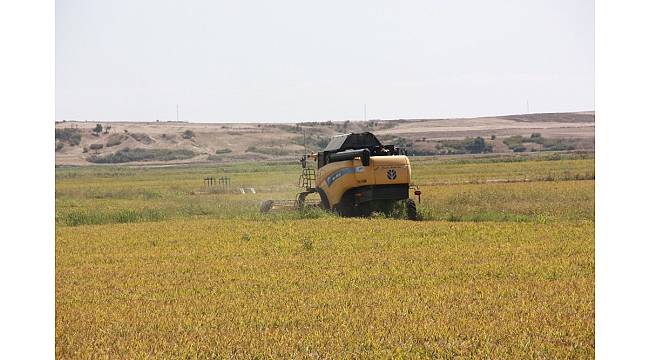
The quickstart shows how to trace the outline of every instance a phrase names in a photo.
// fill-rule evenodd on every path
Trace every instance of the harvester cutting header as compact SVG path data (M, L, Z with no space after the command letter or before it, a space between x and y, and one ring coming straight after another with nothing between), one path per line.
M323 151L304 155L301 161L303 171L299 183L305 190L297 194L296 200L268 200L262 203L260 211L265 212L286 209L301 209L307 206L317 206L334 211L343 216L367 216L376 211L391 213L401 204L405 209L407 218L413 220L417 218L416 204L409 196L410 189L414 189L414 195L420 196L419 188L411 185L411 172L410 161L403 150L393 145L383 145L371 132L338 135L333 137ZM320 196L320 201L307 201L307 196L316 193Z

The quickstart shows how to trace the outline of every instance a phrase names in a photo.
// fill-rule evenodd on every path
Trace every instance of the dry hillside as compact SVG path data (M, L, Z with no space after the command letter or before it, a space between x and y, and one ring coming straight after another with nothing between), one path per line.
M111 122L101 123L102 131L96 131L97 122L60 121L56 123L55 145L56 165L125 164L145 164L203 162L226 162L260 160L293 159L303 152L303 141L309 150L316 151L326 144L330 136L346 132L371 131L384 141L394 143L406 148L412 153L425 155L462 153L466 152L501 152L553 150L590 150L594 148L595 112L529 114L492 117L449 119L411 119L356 121L332 121L315 123L281 124L215 124L172 122Z

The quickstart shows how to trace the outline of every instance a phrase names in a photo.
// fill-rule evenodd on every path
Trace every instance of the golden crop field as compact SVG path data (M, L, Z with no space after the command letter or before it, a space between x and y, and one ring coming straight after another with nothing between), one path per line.
M559 158L452 159L414 159L413 175L424 191L419 208L424 220L415 222L374 216L360 219L340 218L325 212L260 215L256 209L261 199L285 198L293 193L299 168L292 164L251 164L158 168L101 167L85 168L59 168L56 172L56 353L58 358L337 358L341 357L386 358L594 358L594 164L593 155L564 155ZM225 194L203 191L203 176L225 176L234 183L257 188L257 194Z

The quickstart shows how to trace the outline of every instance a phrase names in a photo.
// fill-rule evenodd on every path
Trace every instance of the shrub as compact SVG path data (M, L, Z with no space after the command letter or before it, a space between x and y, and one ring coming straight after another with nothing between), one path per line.
M63 142L59 141L57 141L55 145L55 151L57 151L57 152L61 150L64 146Z
M503 140L503 143L508 146L511 150L515 147L517 146L521 146L524 140L522 136L518 135L514 136L511 136Z
M98 143L93 143L95 144L90 144L90 147L89 145L90 150L94 150L96 154L100 148L101 150L104 146L105 145Z
M555 143L551 144L545 144L545 148L543 149L550 151L560 151L571 150L575 150L575 145L573 145L570 141L566 140L560 140Z
M125 138L123 135L119 134L113 134L111 135L110 135L106 143L106 147L110 147L120 145Z
M486 144L485 140L481 137L477 137L475 138L467 138L464 143L463 146L466 150L474 154L479 153L492 152L492 147Z
M92 156L87 158L86 160L93 163L121 163L139 161L161 161L182 160L191 158L196 155L193 151L182 149L149 149L137 148L133 149L125 148L104 156Z
M291 153L290 152L282 148L270 147L265 147L249 146L246 150L246 152L252 152L262 154L280 156L284 155L288 155Z
M195 137L195 133L191 130L186 130L182 133L182 137L185 139L191 139Z
M207 160L212 161L218 161L222 159L219 155L230 153L232 152L232 150L228 148L223 148L225 149L219 149L215 150L215 154L214 155L212 154L208 155Z
M554 151L575 150L578 140L574 139L550 139L542 137L540 133L534 133L528 138L524 138L521 136L512 136L504 139L504 143L512 150L516 152L525 151L524 143L533 143L543 145L541 150L548 151Z
M62 129L55 129L55 139L68 144L72 146L76 146L80 144L81 140L81 135L79 129L71 128L64 128Z
M471 138L469 137L463 140L442 140L436 144L433 151L424 151L420 150L415 153L418 155L436 155L440 154L445 155L449 154L484 153L492 152L493 148L491 144L486 143L485 139L481 137Z
M391 141L393 145L394 145L400 148L405 149L413 147L413 142L401 137L398 137Z

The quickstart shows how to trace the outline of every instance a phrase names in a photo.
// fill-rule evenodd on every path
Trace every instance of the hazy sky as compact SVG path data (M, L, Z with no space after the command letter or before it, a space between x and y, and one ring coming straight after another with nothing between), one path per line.
M594 2L586 0L460 1L262 1L56 0L56 116L57 120L176 120L176 104L180 104L180 120L203 122L285 122L363 119L365 103L368 119L451 117L525 113L527 100L531 112L594 110Z

